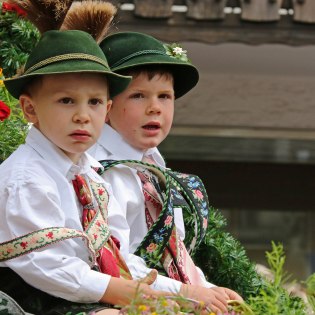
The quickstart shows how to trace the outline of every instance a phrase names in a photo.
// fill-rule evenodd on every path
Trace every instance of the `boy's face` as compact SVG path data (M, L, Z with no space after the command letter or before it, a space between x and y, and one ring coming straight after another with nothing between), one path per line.
M97 140L100 134L105 121L106 115L111 106L111 102L108 98L108 90L107 81L104 75L96 74L81 73L77 74L59 74L43 76L41 80L36 81L29 89L28 93L20 95L20 102L24 113L27 119L31 122L51 141L56 145L75 163L79 160L81 154L91 147Z
M168 134L172 124L174 112L174 97L173 80L170 75L155 75L151 80L146 73L142 73L133 78L127 89L120 94L113 98L113 104L107 118L109 123L129 144L138 149L143 150L158 146L164 140Z

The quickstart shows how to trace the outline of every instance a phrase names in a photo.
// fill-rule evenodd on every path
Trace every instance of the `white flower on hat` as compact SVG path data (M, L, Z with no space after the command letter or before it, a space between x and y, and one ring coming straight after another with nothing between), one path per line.
M173 48L173 53L177 55L179 55L186 54L187 52L187 50L183 50L181 47L177 46Z
M165 50L166 50L166 54L170 56L185 62L189 62L189 60L186 53L188 52L185 50L179 45L175 43L172 44L164 44Z

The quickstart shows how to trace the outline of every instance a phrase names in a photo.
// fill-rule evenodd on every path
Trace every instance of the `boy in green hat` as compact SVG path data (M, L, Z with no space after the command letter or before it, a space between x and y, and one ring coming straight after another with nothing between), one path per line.
M156 147L167 137L172 125L174 110L174 101L185 94L197 84L199 77L197 69L190 63L184 50L177 45L167 46L147 34L132 32L121 32L109 36L102 41L100 45L107 57L112 70L117 73L132 76L133 78L127 89L113 98L113 103L101 135L96 144L88 151L98 160L136 160L153 164L165 170L165 161ZM103 178L111 184L114 194L119 202L121 213L109 211L109 221L113 234L120 240L122 253L134 277L143 277L149 270L148 265L161 267L167 276L159 275L154 283L156 289L182 293L189 297L204 301L214 311L227 311L227 300L243 300L236 292L226 288L220 288L206 281L202 271L195 266L183 242L185 231L180 207L176 207L167 213L169 206L161 208L165 195L156 193L159 181L146 171L139 172L139 167L133 168L123 162L120 166L117 162L103 174ZM194 188L195 199L199 199L201 205L206 205L206 194ZM207 224L207 207L204 206L201 224L205 231ZM191 185L201 185L194 180ZM154 184L148 189L148 181ZM166 244L162 251L161 244Z
M96 141L100 134L108 111L111 106L110 98L122 92L130 82L130 78L111 72L108 66L106 58L98 45L90 35L81 31L49 31L44 34L29 57L22 75L5 80L4 84L11 94L18 99L26 119L32 124L25 144L20 146L11 156L0 165L0 211L2 215L0 222L0 290L8 294L16 300L26 312L38 314L85 314L95 312L99 314L115 314L119 312L108 308L104 303L125 305L133 297L139 285L137 281L131 279L130 273L120 254L117 241L112 237L107 224L107 210L115 211L119 206L113 196L109 185L90 167L101 169L101 165L86 152ZM148 284L143 283L139 286L147 293L155 295L161 293L152 291Z

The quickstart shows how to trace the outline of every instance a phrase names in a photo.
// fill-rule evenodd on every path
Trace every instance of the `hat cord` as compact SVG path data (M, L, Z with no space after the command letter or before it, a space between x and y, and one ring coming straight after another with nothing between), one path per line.
M70 54L65 54L56 56L42 60L26 70L23 75L29 74L30 73L41 68L42 67L56 62L68 60L78 60L80 59L93 61L102 65L106 67L106 68L110 68L109 67L106 61L98 57L91 55L80 53L74 53Z
M152 54L164 55L168 56L165 52L158 50L142 50L129 55L119 60L112 65L111 64L111 69L113 69L124 63L124 62L129 60L135 57L143 55Z

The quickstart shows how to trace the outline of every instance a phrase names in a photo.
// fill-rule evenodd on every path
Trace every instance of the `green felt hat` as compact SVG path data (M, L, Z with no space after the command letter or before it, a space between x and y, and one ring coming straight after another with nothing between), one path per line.
M109 85L110 96L114 96L124 90L130 82L131 78L114 73L109 68L105 55L91 35L85 32L76 30L59 31L55 30L45 32L40 40L29 56L23 74L19 76L4 80L4 84L8 90L15 98L19 98L24 88L34 77L49 74L74 73L86 72L93 73L98 73L106 75Z
M178 44L166 45L153 37L146 34L135 32L119 32L106 37L100 44L101 47L107 58L110 68L115 72L140 67L154 65L163 65L163 67L167 67L173 75L174 79L174 85L175 97L178 98L182 96L192 89L197 83L199 79L198 70L190 62L187 57L186 52Z

